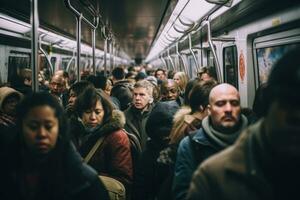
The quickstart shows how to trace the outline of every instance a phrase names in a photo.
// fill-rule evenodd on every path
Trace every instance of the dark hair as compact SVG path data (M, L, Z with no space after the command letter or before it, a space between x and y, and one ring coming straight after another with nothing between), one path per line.
M23 99L17 108L17 112L18 122L17 120L18 133L21 133L22 133L22 125L23 121L26 117L30 110L38 106L49 106L54 110L55 116L58 119L59 129L57 142L55 147L48 156L46 160L44 160L45 164L41 165L39 169L41 171L39 184L41 185L41 189L44 189L43 194L52 199L57 199L62 193L63 195L65 191L63 186L67 183L65 181L66 179L64 161L67 159L69 148L71 148L70 141L68 133L68 124L62 108L58 101L55 97L48 93L43 92L33 93ZM21 161L17 167L19 168L16 175L19 179L22 175L22 169L23 165L22 160L23 155L21 151L18 150L17 159ZM24 142L20 134L19 137L19 146L24 147ZM40 157L35 157L38 159Z
M206 67L202 67L198 73L198 77L201 78L201 75L205 73L208 74L208 75L216 80L217 80L217 76L215 68L211 66L204 66Z
M18 130L22 132L22 124L24 119L27 115L30 110L38 106L49 106L53 109L55 113L55 117L58 119L59 125L59 134L60 138L64 141L68 141L69 140L68 131L68 126L66 118L62 107L54 96L48 93L44 92L40 92L36 93L32 93L32 94L27 96L21 101L17 107L17 122Z
M102 105L104 110L104 114L103 123L105 123L111 119L112 115L113 107L111 101L110 101L108 96L100 89L96 89L91 87L89 87L80 95L78 97L75 102L74 108L80 118L86 110L90 109L95 106L98 100L100 101Z
M276 63L272 69L267 83L266 94L268 101L267 105L270 106L271 102L278 99L282 103L289 105L299 105L300 95L298 91L300 86L300 46L289 51L285 54Z
M204 107L205 109L209 102L209 94L212 88L216 86L217 85L216 81L201 81L203 82L198 82L192 89L189 95L190 102L190 106L193 114L196 111L198 111L200 106Z
M120 80L124 79L125 75L124 69L121 67L117 67L113 69L112 74L112 75L115 79Z
M255 93L255 96L253 104L253 111L256 115L259 118L265 116L267 110L267 106L265 101L267 97L264 95L266 95L266 91L267 85L266 83L262 83L257 89Z
M198 77L195 78L189 81L188 82L185 88L184 97L184 104L186 105L190 105L190 95L189 97L190 92L192 89L200 80Z
M139 72L135 77L135 81L137 82L141 80L143 80L147 78L147 75L143 72Z
M88 82L90 81L82 80L83 81L76 82L70 86L69 92L70 91L72 90L76 95L77 96L79 96L84 90L85 89L88 87L93 87L92 83Z
M107 82L108 78L106 76L102 75L91 75L89 76L88 76L86 80L93 84L95 88L105 90L107 85Z
M169 70L167 74L167 78L169 79L173 79L175 74L176 74L176 71L172 70Z
M165 74L166 74L165 70L160 68L159 68L155 70L155 77L157 77L157 72L160 71L161 71Z

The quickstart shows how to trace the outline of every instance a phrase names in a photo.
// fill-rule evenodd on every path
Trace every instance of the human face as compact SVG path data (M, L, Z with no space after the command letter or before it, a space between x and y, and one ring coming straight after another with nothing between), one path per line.
M175 100L178 98L179 94L178 88L176 86L174 82L169 82L165 85L163 85L161 92L162 98L164 101L168 101Z
M235 127L238 123L240 119L241 108L240 105L240 100L238 92L233 86L229 86L228 84L222 84L212 89L210 96L208 108L209 108L209 114L211 118L212 122L212 124L215 128L228 129Z
M89 109L84 112L83 111L82 118L83 124L88 127L94 128L95 127L102 124L104 115L105 114L104 111L102 104L100 101L101 100L98 100L93 108Z
M151 97L148 93L147 89L145 88L140 87L138 88L134 88L133 91L133 104L137 109L141 110L145 109L149 105L151 98Z
M56 145L57 140L59 132L59 123L57 118L55 115L55 111L51 107L47 105L37 106L32 108L28 113L22 123L22 127L24 140L27 147L34 153L39 155L42 154L46 154L50 152Z
M180 80L179 75L175 74L173 79L179 86L180 84Z
M212 79L213 78L206 73L202 73L204 74L201 74L200 79L202 81L208 81Z
M56 95L61 95L63 92L65 88L65 86L64 79L61 77L57 75L55 75L51 80L50 84L50 88L51 92L52 93Z
M161 80L165 80L165 75L164 71L160 70L156 72L156 78L157 78Z
M19 100L20 99L16 96L9 96L4 100L3 104L2 109L4 113L12 116L15 116L16 112L16 105L18 104Z
M70 106L74 106L75 102L77 98L77 96L73 90L71 90L69 95L69 99L68 102Z
M300 106L291 105L291 102L286 103L282 103L278 101L274 101L270 106L266 119L265 124L267 137L274 151L285 157L300 157Z

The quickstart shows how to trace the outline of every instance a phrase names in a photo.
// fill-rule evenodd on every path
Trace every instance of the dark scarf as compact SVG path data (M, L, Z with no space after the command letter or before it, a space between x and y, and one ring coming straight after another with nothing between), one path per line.
M239 129L234 132L230 134L225 134L214 129L211 124L209 120L209 117L205 117L202 122L202 126L208 137L214 141L215 143L224 148L228 147L228 146L233 144L236 140L242 131L243 130L247 127L248 123L248 122L247 118L243 115L241 115Z

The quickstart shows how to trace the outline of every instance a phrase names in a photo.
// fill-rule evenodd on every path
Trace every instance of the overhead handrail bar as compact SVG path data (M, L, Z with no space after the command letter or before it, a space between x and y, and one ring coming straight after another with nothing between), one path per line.
M81 15L82 20L92 28L96 29L98 27L99 21L100 20L94 20L96 21L95 24L94 24L88 20L88 19L83 16L83 14L74 8L70 2L70 0L64 0L65 3L68 9L69 9L78 17L80 17ZM99 16L94 16L94 18L99 18Z
M182 13L183 11L186 7L190 1L191 0L188 0L180 11L176 18L173 22L171 26L169 28L167 32L166 30L167 34L173 26L174 28L174 25L176 21Z
M38 77L38 29L39 25L38 8L38 0L31 0L31 51L32 49L31 59L32 79L32 90L35 92L37 92L39 88Z
M195 22L192 22L192 21L189 23L184 22L180 17L178 19L181 24L185 26L192 27L190 26L194 27L195 26Z
M187 32L185 30L181 30L178 28L177 27L175 24L173 27L175 31L177 31L179 33L185 34Z
M99 16L94 16L94 20L95 24L91 23L89 20L84 17L82 13L77 10L71 5L70 0L64 0L66 6L76 17L76 31L77 49L77 60L76 64L77 70L77 80L80 81L80 65L81 47L81 22L82 20L92 28L92 40L93 58L93 64L94 74L95 72L95 37L96 31L95 31L99 24Z
M172 36L168 33L166 33L166 35L167 37L172 39L172 41L176 40L177 38Z
M235 38L233 37L219 37L215 38L217 37L212 37L212 41L216 41L229 42L234 42L235 40Z
M192 45L191 34L188 35L189 43L189 50L192 55L196 65L197 70L200 70L200 68L196 57L193 50L192 49Z
M47 53L46 53L42 47L42 37L46 36L42 34L39 36L39 49L45 57L50 67L50 75L52 76L54 73L54 68L49 58Z
M171 63L173 70L176 71L174 63L170 55L170 48L168 48L167 51L167 55Z

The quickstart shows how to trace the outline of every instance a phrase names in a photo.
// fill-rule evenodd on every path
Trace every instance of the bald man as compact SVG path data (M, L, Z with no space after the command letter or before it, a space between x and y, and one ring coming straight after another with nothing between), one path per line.
M208 110L209 115L202 120L202 128L196 131L191 133L180 142L177 153L177 157L175 165L175 173L173 183L173 193L176 200L181 200L186 198L187 191L189 187L193 172L194 172L199 164L212 155L220 151L233 144L243 130L247 127L248 123L247 118L241 114L240 99L239 93L235 87L229 84L219 84L210 91Z
M64 107L66 106L68 101L68 97L65 86L65 81L63 77L59 74L55 74L51 79L49 86L50 86L50 93L55 96Z

